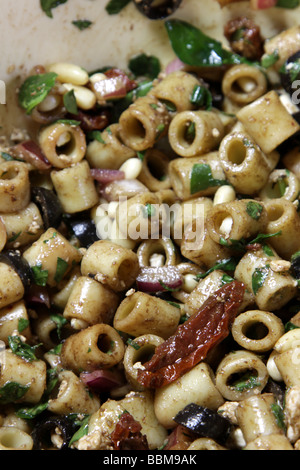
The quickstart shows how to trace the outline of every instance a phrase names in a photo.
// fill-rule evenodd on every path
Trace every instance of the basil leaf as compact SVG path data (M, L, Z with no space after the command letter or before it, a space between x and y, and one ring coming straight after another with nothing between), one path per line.
M61 315L57 314L54 314L50 315L51 320L56 324L57 328L57 330L58 338L61 339L61 331L64 325L65 326L68 322L68 320L64 317Z
M259 290L263 285L265 280L269 273L269 266L265 266L265 267L255 269L252 275L252 289L255 296Z
M46 14L47 16L51 18L53 17L52 13L52 9L56 8L58 6L67 2L67 0L40 0L40 4L42 9Z
M136 76L142 76L147 77L151 79L156 79L159 74L161 70L160 62L158 58L152 55L150 56L143 53L138 55L131 58L128 65L129 70Z
M57 261L56 272L54 278L54 280L58 283L62 280L67 270L69 265L68 264L65 260L59 257L58 256Z
M257 377L256 377L252 375L248 375L246 374L244 378L238 382L236 382L233 386L234 389L241 392L252 389L261 385L259 381L258 383Z
M24 318L19 318L18 323L18 332L21 333L29 326L29 320Z
M56 80L57 74L53 72L49 72L44 74L34 75L27 78L23 83L20 88L18 98L20 106L25 110L27 114L30 114L34 108L44 100L54 86Z
M71 90L64 94L63 99L64 105L67 111L68 112L75 115L78 114L78 109L76 100L74 92L74 90Z
M299 0L278 0L276 6L276 7L283 8L292 9L297 8L300 4Z
M258 234L256 238L255 238L250 242L249 242L250 244L261 243L262 241L267 239L270 238L281 235L281 231L279 231L272 234Z
M186 22L178 19L170 19L165 22L165 26L173 49L177 57L185 64L193 66L216 66L248 63L250 62L242 57L223 48L222 43L204 34L201 30Z
M275 64L278 60L279 58L279 54L277 49L270 54L263 56L261 60L261 66L265 68L268 68Z
M35 349L39 347L40 345L31 346L24 342L22 340L19 336L15 335L13 336L8 336L8 340L9 346L13 353L27 361L31 362L38 359L37 358L35 354Z
M82 123L80 121L69 119L60 119L55 122L59 123L64 124L72 126L78 126Z
M30 385L22 385L16 382L11 381L13 382L6 382L4 386L0 388L0 404L3 405L7 404L12 403L22 398L26 393L30 387Z
M211 110L212 108L212 104L213 100L211 92L204 86L198 85L196 85L192 93L191 100L190 98L191 103L199 108L203 108L206 110Z
M72 24L77 27L81 31L86 29L90 27L92 24L93 23L89 20L76 20L72 21Z
M272 405L271 403L271 409L275 417L276 421L277 424L279 428L284 430L286 429L285 422L285 417L284 412L281 406L277 403L273 403Z
M247 214L252 218L255 220L259 220L263 210L263 206L259 203L255 201L250 201L247 203L246 210Z
M128 338L127 343L128 345L132 346L135 350L139 350L141 346L133 340L130 338Z
M190 182L190 191L192 195L198 192L206 189L210 187L219 186L223 185L228 184L226 180L220 180L213 178L211 168L208 164L195 164L192 169L191 173Z
M44 411L48 408L48 402L46 401L47 402L39 403L37 404L32 407L28 407L22 408L16 411L16 415L20 418L25 419L33 419Z
M105 8L108 14L111 15L118 14L123 8L129 4L131 0L110 0L107 4Z
M88 434L89 423L90 415L86 415L84 419L81 421L81 425L80 427L75 433L72 437L69 443L69 447L75 442L79 440L83 436Z
M37 264L39 265L33 266L31 267L31 271L32 271L35 284L39 286L46 286L48 279L48 270L43 270L41 264Z
M205 278L207 275L214 271L219 269L222 270L234 271L237 265L237 261L234 257L227 259L221 261L208 270L204 273L200 273L195 276L197 280Z

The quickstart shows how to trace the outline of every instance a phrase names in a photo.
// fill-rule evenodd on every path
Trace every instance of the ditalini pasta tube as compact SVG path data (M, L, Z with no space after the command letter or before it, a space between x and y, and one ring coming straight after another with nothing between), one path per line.
M166 339L175 332L180 320L180 309L161 299L139 291L127 297L120 304L115 314L113 324L117 330L127 333L132 336L140 336L146 334L152 334L160 336Z
M297 175L291 171L287 169L276 169L271 172L265 185L261 190L259 194L259 198L264 202L271 201L275 199L286 199L292 202L296 200L298 197L300 189L300 183L299 179Z
M14 303L22 299L24 295L25 291L24 286L22 280L15 270L10 266L6 263L0 262L0 276L1 280L0 293L0 309Z
M142 151L154 146L154 145L161 137L165 135L168 129L170 118L166 106L154 97L148 96L139 98L126 109L121 115L119 121L119 135L124 144L135 151Z
M14 451L19 450L24 451L33 449L33 440L29 433L27 433L16 427L12 426L4 426L0 428L0 450Z
M225 96L239 105L243 105L248 104L254 101L267 92L267 80L264 73L259 68L244 64L232 66L225 74L222 81L222 90Z
M157 83L150 92L150 94L156 97L159 101L163 102L173 111L178 113L187 110L193 109L193 104L191 98L196 87L199 87L199 80L193 75L182 70L177 71L169 74Z
M92 371L96 369L106 369L112 367L117 364L123 359L124 353L124 344L122 338L114 328L107 324L100 324L100 323L84 329L68 337L63 344L61 354L62 364L64 368L69 369L77 374L83 371Z
M82 321L86 325L91 325L99 323L110 323L117 308L119 301L118 295L106 286L87 276L80 276L75 283L69 297L63 313L64 317L71 321L74 319Z
M86 143L85 134L79 126L72 125L61 122L57 122L42 128L39 135L39 144L43 153L51 164L56 168L60 169L70 167L72 164L80 162L84 158L86 150Z
M257 396L252 396L241 401L236 410L237 422L243 433L244 438L247 444L253 441L260 436L266 436L274 434L284 435L283 430L278 425L275 414L272 409L276 403L275 396L271 393L264 393Z
M291 256L300 249L300 241L299 237L300 225L300 217L296 207L292 202L282 198L269 201L264 203L268 216L268 221L265 232L271 235L275 235L268 240L270 244L278 254L281 257L286 260L290 260Z
M1 164L0 177L0 213L9 213L18 211L23 209L30 203L30 187L29 172L27 164L16 161L8 161Z
M176 158L169 163L169 173L172 186L175 193L179 199L184 200L202 196L210 196L214 195L217 189L221 186L227 183L224 172L221 166L218 152L211 152L200 157L186 158Z
M82 259L81 266L81 273L85 276L93 276L97 281L107 285L114 291L119 292L128 289L135 281L139 271L138 255L131 250L106 240L99 240L91 245L87 250Z
M259 233L263 233L267 225L267 213L262 203L259 202L253 199L242 199L240 200L235 200L227 203L217 204L212 208L207 217L207 227L211 238L217 243L221 243L221 240L225 239L230 246L232 240L236 241L253 237Z
M27 248L23 254L24 259L28 262L33 272L35 282L39 285L43 285L56 286L72 268L72 267L80 262L82 257L78 249L77 249L59 232L55 228L50 228L39 237L32 245Z
M39 402L46 388L46 363L42 360L37 360L27 361L22 357L15 354L8 348L1 353L0 358L1 369L0 370L0 388L11 382L18 384L20 387L24 387L24 393L18 401L27 403L36 404Z
M24 300L22 299L5 307L0 310L0 340L4 342L8 347L8 337L19 331L20 329L19 325L21 324L25 325L21 332L22 336L26 338L27 340L31 340L32 338L28 312Z
M274 250L270 251L264 246L253 251L248 251L240 260L235 270L234 277L245 284L246 288L255 295L255 302L261 310L271 311L278 310L292 299L297 294L297 281L289 274L289 265L278 256Z
M218 114L212 111L201 111L184 111L175 115L170 124L168 132L169 142L174 152L181 157L195 157L195 156L207 153L216 149L224 135L224 126Z
M143 158L143 162L141 171L138 176L138 179L151 191L159 191L171 188L170 178L168 172L169 158L166 154L159 150L154 148L146 151Z
M87 145L86 158L91 167L95 168L110 169L119 169L122 164L127 160L135 156L135 151L123 144L119 136L118 128L118 124L113 124L101 132L101 140L94 139Z
M91 174L88 162L85 160L63 169L59 170L53 170L51 173L51 178L59 199L64 211L70 214L90 209L99 202L99 196L98 196L94 181Z
M59 385L57 395L53 392L50 397L47 407L49 411L59 415L67 415L71 413L83 413L90 414L95 412L100 407L100 401L98 397L90 392L79 378L72 371L66 370L61 370L58 375L58 379Z
M170 429L174 428L176 424L174 420L175 415L187 405L191 403L195 403L201 406L210 408L215 410L224 403L224 399L215 384L214 373L208 364L204 363L200 363L174 382L155 391L154 406L156 415L159 421L165 428Z
M254 139L264 153L268 154L273 151L282 143L297 132L300 128L300 126L294 118L290 114L281 102L279 96L276 91L272 90L261 97L238 111L237 116L245 128L246 132ZM278 127L278 123L277 116L280 116L280 127Z
M276 53L277 59L274 65L275 70L279 70L286 60L299 50L298 46L300 38L300 28L298 24L297 26L293 26L275 35L266 41L264 45L264 49L266 54L268 55Z
M236 192L249 195L256 194L264 187L268 180L270 171L274 169L279 159L279 154L275 151L268 155L265 155L253 139L243 132L232 132L225 136L220 145L219 151L220 161L227 180L234 186Z

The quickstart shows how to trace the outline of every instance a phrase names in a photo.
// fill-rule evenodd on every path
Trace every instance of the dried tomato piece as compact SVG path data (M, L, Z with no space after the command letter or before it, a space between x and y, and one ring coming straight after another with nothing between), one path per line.
M136 421L130 413L124 412L121 416L111 436L111 440L114 448L114 450L149 450L147 439L141 432L142 427L140 423Z
M264 51L263 48L264 41L261 35L259 26L255 24L252 20L246 17L238 17L228 21L224 28L224 35L228 40L233 51L237 53L250 60L259 60L263 54Z
M137 378L139 383L148 388L159 388L168 384L177 379L196 365L206 357L207 353L229 335L230 329L239 307L243 299L245 288L243 284L237 281L232 281L218 290L211 296L207 300L197 313L191 316L186 322L179 326L175 334L170 337L166 341L156 348L155 354L148 362L144 364L144 369L139 369Z

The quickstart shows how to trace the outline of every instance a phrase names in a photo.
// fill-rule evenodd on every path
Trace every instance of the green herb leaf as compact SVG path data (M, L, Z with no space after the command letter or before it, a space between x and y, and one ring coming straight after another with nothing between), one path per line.
M141 346L133 340L130 338L128 338L127 343L128 345L132 346L135 350L139 350Z
M277 7L291 9L297 8L300 4L299 0L278 0L276 6Z
M22 340L19 336L15 335L13 336L8 336L8 342L9 346L13 353L27 361L31 362L38 359L37 358L35 354L35 349L37 349L40 345L40 344L33 346L31 346L24 342Z
M186 64L193 66L216 66L237 64L244 63L248 63L248 61L242 57L223 48L222 43L204 34L201 30L186 22L178 19L170 19L165 22L165 26L173 49L179 59Z
M13 232L13 235L7 240L10 244L11 243L17 240L17 238L21 235L22 231L19 232L15 234Z
M221 261L208 270L204 273L197 274L196 278L197 280L205 278L207 275L214 271L219 269L227 271L234 271L237 265L237 261L234 257L227 259Z
M107 4L105 8L108 14L111 15L117 14L130 3L131 0L110 0Z
M158 58L152 55L148 55L144 53L138 55L131 58L128 65L129 70L137 77L147 77L153 80L160 74L161 68L160 62Z
M233 387L236 391L243 392L243 391L252 389L261 385L260 383L255 376L249 374L245 374L245 376L240 380L236 382L233 386Z
M246 210L247 214L252 218L255 220L259 220L259 219L261 216L263 210L263 206L259 203L255 201L250 201L247 203Z
M272 405L271 403L271 410L273 413L275 417L277 424L279 428L285 430L286 428L285 423L285 419L284 412L281 406L277 403L273 403Z
M71 22L73 23L72 24L77 27L81 31L86 29L90 27L93 23L89 20L75 20Z
M39 286L45 286L47 285L48 277L48 270L43 270L42 268L42 264L37 264L39 265L33 266L31 267L31 271L32 271L35 284Z
M85 418L81 421L81 425L80 427L72 437L69 443L69 447L75 442L79 440L82 437L88 434L89 423L90 415L88 415L84 417Z
M21 333L29 326L29 320L25 318L19 318L18 323L18 332Z
M262 286L265 280L269 273L269 266L267 265L264 267L255 269L252 275L252 289L255 296L259 290Z
M47 16L51 18L53 17L52 13L52 9L56 8L58 6L67 2L67 0L40 0L40 4L42 9L46 14Z
M203 108L206 110L211 110L212 108L212 104L213 100L212 95L208 88L204 86L198 85L196 85L193 91L190 99L191 103L199 108Z
M22 385L16 382L11 381L13 382L6 382L4 386L0 388L0 404L3 405L7 404L12 403L22 398L30 388L30 384L28 385Z
M190 191L192 195L200 191L205 190L210 187L221 186L229 183L225 180L219 180L214 178L212 174L211 167L207 164L195 164L192 169L190 179Z
M25 110L27 114L30 114L34 108L44 100L54 86L56 80L57 74L52 72L42 74L34 75L27 78L23 83L20 88L18 98L20 106Z
M78 108L76 99L75 95L74 90L71 90L64 94L63 99L64 105L67 111L68 112L75 115L78 114Z
M279 231L272 234L259 234L250 242L249 242L250 244L261 243L261 242L266 240L266 239L281 235L281 231Z
M58 283L62 280L69 266L67 262L63 259L59 257L57 259L56 274L55 272L54 280Z
M56 314L51 314L50 317L53 322L55 322L57 329L58 338L61 339L61 331L64 325L65 326L68 322L68 320L64 317L62 315Z
M261 62L261 66L265 68L268 68L275 64L278 60L279 58L279 54L277 49L270 54L266 55L265 54L262 58Z
M72 126L77 126L81 124L81 122L76 120L68 119L61 119L56 121L58 123L60 123Z

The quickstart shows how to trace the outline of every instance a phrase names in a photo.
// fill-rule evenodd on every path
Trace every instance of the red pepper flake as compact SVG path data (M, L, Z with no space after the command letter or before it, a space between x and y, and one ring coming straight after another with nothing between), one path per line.
M193 315L184 323L179 326L176 333L155 349L155 353L151 359L143 365L145 369L139 369L137 379L139 383L148 388L159 388L173 382L187 372L204 359L210 350L229 335L230 329L239 307L243 299L245 288L243 284L237 281L233 281L226 284L212 295L207 300L197 313Z
M141 433L142 425L138 422L137 422L129 412L125 411L121 416L111 436L111 440L114 448L114 450L148 450L148 444L146 436Z

